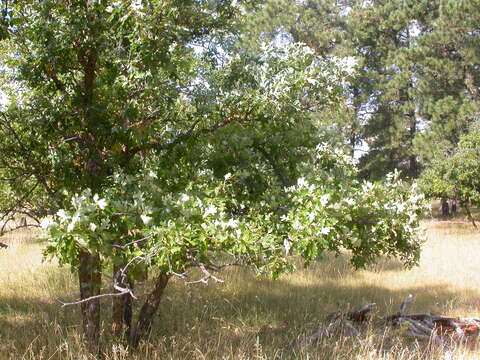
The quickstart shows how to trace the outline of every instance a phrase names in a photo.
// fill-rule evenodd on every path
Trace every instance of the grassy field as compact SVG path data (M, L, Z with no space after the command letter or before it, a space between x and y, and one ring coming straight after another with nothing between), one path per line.
M384 260L368 270L351 271L346 257L325 259L308 270L302 270L275 281L254 277L243 269L234 269L224 274L225 285L187 286L177 280L169 285L149 343L133 353L121 345L116 345L108 340L108 330L103 333L105 359L287 359L412 359L480 359L476 349L461 346L446 352L416 342L403 336L405 329L384 330L375 328L363 329L360 338L340 334L325 338L315 345L302 347L294 357L291 348L303 340L320 326L325 326L324 315L337 310L337 301L354 308L372 302L378 303L375 318L394 313L406 295L412 293L416 297L410 312L434 312L446 315L472 317L480 317L480 232L467 223L426 222L428 240L424 243L420 266L411 270L405 270L398 261ZM15 234L5 240L11 247L0 251L0 359L88 359L81 342L79 307L60 308L55 299L74 300L78 295L76 278L66 269L61 269L54 263L42 262L41 245L36 242L34 234L24 232ZM108 313L109 299L103 301L106 317Z

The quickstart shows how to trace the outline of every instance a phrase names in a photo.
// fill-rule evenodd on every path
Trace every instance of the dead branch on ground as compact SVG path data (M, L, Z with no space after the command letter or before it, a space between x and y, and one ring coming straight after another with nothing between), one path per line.
M368 304L355 311L345 312L338 311L327 316L328 325L317 330L310 336L306 340L306 345L313 344L323 337L329 337L343 329L359 338L362 335L357 326L369 323L375 327L386 327L388 326L397 327L405 324L408 329L406 335L421 341L427 341L445 349L450 345L456 343L467 343L478 342L480 338L480 319L474 318L448 317L431 313L417 314L408 314L408 309L414 298L410 293L402 303L398 312L393 315L371 322L369 316L371 311L375 306L375 304ZM298 344L297 349L302 345Z

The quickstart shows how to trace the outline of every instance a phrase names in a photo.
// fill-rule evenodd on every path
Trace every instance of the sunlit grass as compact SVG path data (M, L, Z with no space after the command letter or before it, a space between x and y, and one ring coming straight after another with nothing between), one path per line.
M108 340L108 330L103 333L103 350L105 359L354 359L362 360L373 359L397 360L418 359L478 359L475 349L461 346L448 352L405 338L401 329L389 330L375 326L362 330L362 338L340 335L322 339L318 344L301 347L295 354L292 349L320 326L324 326L325 315L338 309L337 302L344 308L355 308L371 302L378 303L374 319L396 312L404 297L411 292L416 297L410 312L434 312L446 315L478 317L480 301L480 263L477 258L480 253L480 233L467 224L427 222L428 230L419 267L405 270L398 261L385 259L370 269L353 271L346 257L330 258L320 261L309 269L301 269L276 281L255 277L244 269L234 268L223 274L224 284L186 286L180 281L173 281L168 287L150 339L136 352ZM87 355L82 345L79 308L75 307L61 308L55 299L72 300L79 296L76 277L67 269L60 269L55 262L42 262L41 245L35 241L34 235L23 232L4 240L11 246L0 253L0 359L88 359ZM109 316L109 300L103 302L105 317Z

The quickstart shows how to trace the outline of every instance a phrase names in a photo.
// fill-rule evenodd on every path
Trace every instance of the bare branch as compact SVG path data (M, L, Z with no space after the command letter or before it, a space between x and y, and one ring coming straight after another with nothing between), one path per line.
M215 282L222 283L225 281L223 280L218 278L211 273L209 271L205 266L204 264L200 263L199 262L198 266L205 275L202 279L195 281L190 282L186 282L187 285L195 284L199 283L208 284L208 281L211 279L215 281Z
M177 273L172 270L168 270L170 271L168 273L178 277L182 279L186 279L187 278L187 274L185 273Z
M128 293L133 299L137 299L137 297L135 296L130 288L122 287L117 284L114 284L114 289L120 292L121 293Z
M407 313L408 308L412 302L413 302L414 298L412 294L409 294L401 305L400 307L400 311L399 311L398 315L403 315Z
M118 293L109 293L92 296L75 302L62 302L61 300L57 299L57 300L62 306L62 308L68 306L77 305L91 301L97 299L106 297L110 297L123 296L129 294L131 295L131 290L127 289L123 291Z
M117 271L113 278L113 288L119 292L115 293L109 293L92 296L78 301L72 302L64 302L58 299L57 300L63 307L82 304L96 299L107 297L116 297L120 296L129 295L134 299L138 299L130 288L120 286L119 284L124 282L126 272L129 266L135 261L141 258L139 255L131 260L122 268Z
M124 245L120 245L114 244L113 247L120 249L125 249L129 247L129 246L137 243L142 242L152 237L154 235L152 234L149 235L143 238L133 241L130 242Z
M313 334L307 338L307 344L312 344L319 340L321 337L328 336L332 333L332 331L340 325L342 321L343 320L339 317L334 321L329 324L326 328L321 328L319 329Z
M41 226L37 224L26 224L24 225L18 225L13 227L9 227L6 231L2 226L2 228L0 232L0 236L4 235L5 233L10 232L21 229L32 228L38 228Z
M403 317L398 319L401 322L406 322L412 325L415 330L420 333L423 333L429 336L431 336L433 331L433 328L431 328L426 325L425 324L418 321L413 320L408 317Z

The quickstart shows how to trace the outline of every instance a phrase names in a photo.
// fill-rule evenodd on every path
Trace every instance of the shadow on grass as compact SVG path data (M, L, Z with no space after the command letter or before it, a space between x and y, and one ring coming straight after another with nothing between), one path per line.
M255 278L251 273L240 271L233 272L226 276L226 285L186 288L177 281L168 290L159 317L154 329L154 334L176 339L172 344L178 343L178 338L184 337L197 344L207 344L203 338L208 337L228 339L232 346L239 347L253 338L257 340L270 355L280 348L287 350L300 338L309 334L323 324L326 315L338 310L338 301L346 308L354 309L372 302L378 304L374 316L379 318L395 313L406 296L410 293L414 294L415 300L409 311L423 313L432 312L441 314L451 310L452 306L464 305L465 299L479 299L480 292L465 289L460 299L458 292L441 283L408 287L398 290L391 290L382 285L366 284L362 279L361 273L349 272L355 281L343 281L341 273L336 272L334 268L348 268L348 261L336 259L337 266L321 271L321 264L313 270L302 271L301 277L306 277L307 281L303 285L297 278L290 276L274 281L263 278ZM394 261L384 263L382 270L395 271L403 270L402 264ZM317 284L311 277L318 277Z
M180 281L174 281L168 286L155 322L150 341L156 352L177 354L173 358L195 358L190 356L198 350L207 358L220 358L219 354L235 353L239 349L248 354L253 351L255 346L260 346L266 354L273 354L280 349L287 351L298 339L308 335L321 325L326 315L338 310L337 302L341 302L345 308L356 308L371 302L377 303L378 309L374 316L381 317L396 312L407 294L411 293L416 296L410 312L430 312L443 313L453 305L459 305L460 299L457 292L440 283L409 287L394 291L381 284L365 283L361 272L352 272L346 256L319 262L308 270L300 270L298 274L286 276L274 281L264 278L257 278L251 272L241 269L231 269L224 274L225 283L189 286ZM53 299L42 300L36 297L23 297L20 293L18 297L0 298L0 339L20 355L30 348L34 352L46 347L51 355L66 337L80 335L80 307L61 308ZM400 272L404 269L400 262L393 260L385 260L372 269L376 272ZM104 319L110 316L110 300L102 300ZM479 299L480 292L466 289L468 297L463 294L462 299ZM51 359L63 359L60 352ZM136 303L137 311L142 302L140 298ZM77 294L70 294L69 298L75 298Z
M38 298L19 297L9 297L11 298L0 297L0 339L2 339L3 344L7 343L22 352L26 350L34 342L45 345L53 341L59 341L62 339L54 339L54 334L59 335L59 331L63 333L67 329L77 328L79 324L79 309L71 308L63 308L52 300L42 300Z

